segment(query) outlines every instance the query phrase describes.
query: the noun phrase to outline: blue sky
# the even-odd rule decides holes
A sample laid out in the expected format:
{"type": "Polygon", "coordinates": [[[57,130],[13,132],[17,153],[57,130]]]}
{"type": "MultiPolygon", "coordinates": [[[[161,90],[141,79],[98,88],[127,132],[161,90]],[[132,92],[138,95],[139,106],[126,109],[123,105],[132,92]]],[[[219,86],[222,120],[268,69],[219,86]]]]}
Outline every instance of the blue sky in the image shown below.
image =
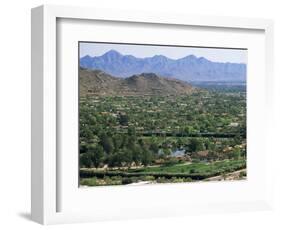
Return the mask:
{"type": "Polygon", "coordinates": [[[80,58],[86,55],[95,56],[100,56],[112,49],[117,51],[124,55],[131,55],[142,58],[145,57],[151,57],[155,55],[163,55],[170,58],[175,59],[181,58],[192,54],[198,57],[204,57],[211,61],[222,62],[243,63],[247,64],[247,50],[228,49],[206,48],[182,47],[164,46],[142,45],[113,44],[103,43],[92,43],[80,42],[80,58]]]}

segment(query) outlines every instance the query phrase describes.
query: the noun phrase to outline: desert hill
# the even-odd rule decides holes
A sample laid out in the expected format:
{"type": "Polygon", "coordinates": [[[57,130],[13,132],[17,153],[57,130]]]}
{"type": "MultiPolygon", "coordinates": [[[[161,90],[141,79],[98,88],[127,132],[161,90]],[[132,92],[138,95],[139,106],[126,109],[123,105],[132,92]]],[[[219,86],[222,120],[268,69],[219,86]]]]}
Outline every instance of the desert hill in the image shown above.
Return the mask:
{"type": "Polygon", "coordinates": [[[79,72],[80,96],[93,95],[102,95],[106,96],[115,95],[156,95],[174,95],[189,94],[197,91],[198,89],[185,82],[178,80],[164,77],[157,75],[153,73],[144,73],[126,78],[118,78],[110,75],[100,70],[92,70],[81,68],[80,67],[79,72]]]}

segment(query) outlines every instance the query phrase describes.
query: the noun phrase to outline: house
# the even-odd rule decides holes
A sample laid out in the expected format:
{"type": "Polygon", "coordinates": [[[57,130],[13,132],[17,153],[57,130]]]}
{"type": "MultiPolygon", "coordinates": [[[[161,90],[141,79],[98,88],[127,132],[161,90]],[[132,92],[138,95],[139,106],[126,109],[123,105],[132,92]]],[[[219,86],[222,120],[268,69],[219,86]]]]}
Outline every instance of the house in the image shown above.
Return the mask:
{"type": "Polygon", "coordinates": [[[195,152],[191,154],[191,158],[193,158],[203,160],[207,160],[209,152],[208,150],[205,150],[201,151],[195,152]]]}
{"type": "Polygon", "coordinates": [[[237,122],[231,122],[229,125],[229,127],[238,127],[239,125],[239,123],[237,122]]]}
{"type": "Polygon", "coordinates": [[[208,150],[204,150],[202,151],[198,151],[196,154],[200,157],[207,157],[209,153],[209,151],[208,150]]]}
{"type": "Polygon", "coordinates": [[[226,147],[223,149],[223,151],[224,153],[229,152],[234,148],[230,146],[226,147]]]}

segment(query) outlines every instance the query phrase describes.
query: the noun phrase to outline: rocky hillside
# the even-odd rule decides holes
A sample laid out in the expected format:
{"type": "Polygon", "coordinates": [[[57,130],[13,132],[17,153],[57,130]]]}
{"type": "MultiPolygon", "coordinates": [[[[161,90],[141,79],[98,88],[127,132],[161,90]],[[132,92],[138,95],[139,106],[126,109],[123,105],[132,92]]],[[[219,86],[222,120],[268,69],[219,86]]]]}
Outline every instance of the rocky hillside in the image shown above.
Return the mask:
{"type": "Polygon", "coordinates": [[[144,73],[126,78],[120,78],[114,77],[100,70],[92,70],[80,68],[79,73],[80,96],[93,95],[133,95],[172,95],[189,94],[197,91],[198,89],[193,87],[189,84],[179,80],[169,78],[161,77],[153,73],[144,73]]]}

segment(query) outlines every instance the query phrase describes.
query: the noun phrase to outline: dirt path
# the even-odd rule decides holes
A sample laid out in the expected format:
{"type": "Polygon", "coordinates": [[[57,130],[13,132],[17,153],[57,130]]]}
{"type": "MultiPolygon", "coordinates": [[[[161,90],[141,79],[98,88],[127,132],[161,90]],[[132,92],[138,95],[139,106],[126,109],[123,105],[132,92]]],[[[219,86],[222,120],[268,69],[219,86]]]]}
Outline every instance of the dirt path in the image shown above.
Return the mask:
{"type": "MultiPolygon", "coordinates": [[[[241,172],[246,172],[246,169],[243,169],[229,173],[224,176],[223,175],[212,177],[205,179],[205,181],[216,181],[227,180],[225,181],[230,180],[236,180],[240,179],[240,176],[239,178],[241,172]]],[[[247,177],[245,177],[241,178],[244,179],[247,177]]]]}
{"type": "Polygon", "coordinates": [[[141,181],[139,182],[133,183],[126,185],[129,186],[136,186],[140,185],[153,184],[153,182],[151,181],[141,181]]]}

